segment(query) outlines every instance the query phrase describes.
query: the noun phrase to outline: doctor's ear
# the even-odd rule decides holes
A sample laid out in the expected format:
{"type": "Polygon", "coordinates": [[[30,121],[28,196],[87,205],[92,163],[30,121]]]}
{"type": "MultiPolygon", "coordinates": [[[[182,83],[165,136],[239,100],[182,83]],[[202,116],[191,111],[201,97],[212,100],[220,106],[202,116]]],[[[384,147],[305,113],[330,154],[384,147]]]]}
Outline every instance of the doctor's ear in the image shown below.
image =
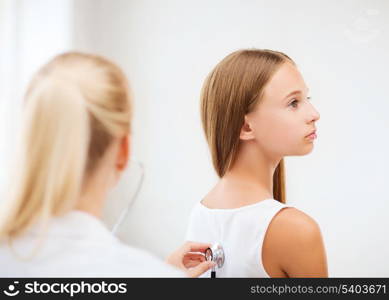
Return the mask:
{"type": "Polygon", "coordinates": [[[243,140],[250,140],[254,138],[254,132],[247,116],[245,116],[244,119],[244,123],[241,129],[240,134],[240,139],[243,140]]]}
{"type": "Polygon", "coordinates": [[[116,166],[119,171],[124,171],[127,166],[129,158],[130,158],[130,135],[125,135],[127,136],[122,137],[119,143],[119,149],[116,162],[116,166]]]}

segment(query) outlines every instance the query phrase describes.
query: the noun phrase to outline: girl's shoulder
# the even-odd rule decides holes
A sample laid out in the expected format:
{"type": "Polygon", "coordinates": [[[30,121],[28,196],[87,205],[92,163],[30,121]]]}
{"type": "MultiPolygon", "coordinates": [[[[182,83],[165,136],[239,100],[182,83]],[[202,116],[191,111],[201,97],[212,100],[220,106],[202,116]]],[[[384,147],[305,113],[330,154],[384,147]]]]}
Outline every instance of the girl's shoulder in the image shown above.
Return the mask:
{"type": "Polygon", "coordinates": [[[264,247],[270,250],[276,255],[276,259],[287,273],[293,277],[301,273],[307,276],[314,273],[322,274],[326,268],[326,260],[324,246],[320,228],[317,222],[310,216],[297,208],[291,207],[285,207],[276,214],[269,225],[264,242],[264,247]]]}
{"type": "Polygon", "coordinates": [[[294,207],[285,207],[279,211],[274,217],[272,221],[272,225],[276,227],[285,227],[284,230],[290,230],[295,232],[294,228],[295,229],[299,228],[305,232],[310,231],[314,231],[318,229],[318,225],[316,221],[310,216],[304,212],[294,207]]]}
{"type": "Polygon", "coordinates": [[[320,228],[318,224],[312,217],[300,210],[294,207],[284,207],[274,216],[268,228],[267,232],[267,236],[271,237],[274,242],[280,245],[287,246],[285,245],[292,246],[289,244],[303,243],[307,244],[311,242],[315,241],[320,234],[320,228]]]}

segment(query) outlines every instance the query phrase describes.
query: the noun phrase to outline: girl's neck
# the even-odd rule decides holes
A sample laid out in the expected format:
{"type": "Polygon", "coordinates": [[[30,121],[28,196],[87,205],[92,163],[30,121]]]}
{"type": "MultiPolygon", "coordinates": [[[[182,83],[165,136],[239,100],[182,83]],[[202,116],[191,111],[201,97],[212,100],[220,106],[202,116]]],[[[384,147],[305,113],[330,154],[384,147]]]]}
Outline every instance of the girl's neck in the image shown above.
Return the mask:
{"type": "Polygon", "coordinates": [[[237,156],[233,164],[230,168],[211,191],[204,199],[202,203],[208,207],[213,208],[233,208],[253,204],[265,199],[273,198],[273,174],[282,157],[275,158],[265,154],[265,151],[262,151],[254,141],[246,141],[240,145],[237,156]]]}
{"type": "Polygon", "coordinates": [[[275,170],[281,159],[281,157],[273,157],[267,154],[261,149],[258,146],[254,141],[248,141],[241,144],[238,151],[237,156],[233,164],[223,177],[231,180],[244,181],[248,183],[255,184],[263,187],[272,192],[273,184],[273,175],[275,170]]]}

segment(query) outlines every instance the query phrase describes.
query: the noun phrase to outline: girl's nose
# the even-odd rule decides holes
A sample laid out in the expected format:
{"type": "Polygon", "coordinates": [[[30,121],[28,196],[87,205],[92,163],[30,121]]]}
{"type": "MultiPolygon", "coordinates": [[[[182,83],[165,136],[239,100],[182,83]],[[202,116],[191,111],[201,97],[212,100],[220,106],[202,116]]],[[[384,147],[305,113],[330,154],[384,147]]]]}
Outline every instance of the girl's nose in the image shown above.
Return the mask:
{"type": "Polygon", "coordinates": [[[313,118],[316,122],[317,121],[320,119],[320,114],[315,108],[314,111],[313,118]]]}
{"type": "Polygon", "coordinates": [[[317,111],[313,105],[311,105],[311,109],[310,113],[309,122],[314,122],[319,120],[320,119],[320,115],[318,111],[317,111]]]}

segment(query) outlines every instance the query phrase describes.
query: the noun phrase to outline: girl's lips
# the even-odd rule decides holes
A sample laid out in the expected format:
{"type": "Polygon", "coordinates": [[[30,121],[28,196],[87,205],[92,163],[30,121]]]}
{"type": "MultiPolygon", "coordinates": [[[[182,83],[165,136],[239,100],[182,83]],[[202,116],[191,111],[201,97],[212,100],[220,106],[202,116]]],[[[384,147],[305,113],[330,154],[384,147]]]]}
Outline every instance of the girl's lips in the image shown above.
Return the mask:
{"type": "Polygon", "coordinates": [[[317,138],[316,132],[315,132],[311,133],[311,134],[307,136],[307,138],[312,140],[317,138]]]}

